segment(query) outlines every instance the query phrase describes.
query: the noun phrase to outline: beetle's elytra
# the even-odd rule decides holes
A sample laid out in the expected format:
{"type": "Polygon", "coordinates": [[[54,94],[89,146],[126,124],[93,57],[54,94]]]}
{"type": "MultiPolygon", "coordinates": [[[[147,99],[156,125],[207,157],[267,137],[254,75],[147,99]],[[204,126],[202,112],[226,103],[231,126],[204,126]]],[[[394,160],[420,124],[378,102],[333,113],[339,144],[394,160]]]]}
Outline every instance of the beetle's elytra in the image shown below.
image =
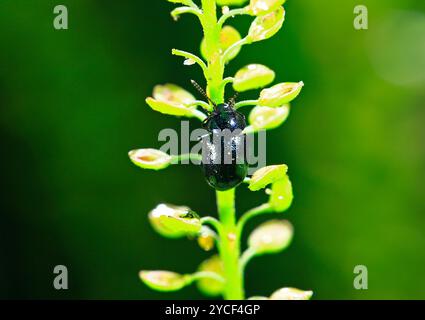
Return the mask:
{"type": "Polygon", "coordinates": [[[245,135],[240,134],[246,126],[244,115],[234,110],[232,106],[228,104],[222,104],[217,106],[217,111],[214,111],[208,118],[205,124],[205,128],[211,134],[208,138],[204,140],[203,169],[208,184],[217,190],[224,191],[235,187],[241,183],[246,178],[248,167],[245,160],[245,135]],[[229,135],[223,134],[228,129],[229,135]],[[239,160],[238,157],[244,157],[239,160]],[[216,151],[219,147],[219,152],[216,151]],[[226,162],[226,156],[228,157],[226,162]]]}
{"type": "MultiPolygon", "coordinates": [[[[209,113],[208,117],[204,122],[204,128],[208,131],[209,135],[203,139],[203,155],[202,166],[206,180],[210,186],[217,190],[222,191],[232,189],[244,181],[248,171],[248,166],[246,160],[246,136],[242,132],[246,126],[245,116],[234,109],[234,98],[232,98],[229,103],[221,104],[217,105],[210,101],[214,106],[214,111],[209,113]]],[[[193,80],[192,82],[198,90],[209,99],[203,90],[193,80]]]]}

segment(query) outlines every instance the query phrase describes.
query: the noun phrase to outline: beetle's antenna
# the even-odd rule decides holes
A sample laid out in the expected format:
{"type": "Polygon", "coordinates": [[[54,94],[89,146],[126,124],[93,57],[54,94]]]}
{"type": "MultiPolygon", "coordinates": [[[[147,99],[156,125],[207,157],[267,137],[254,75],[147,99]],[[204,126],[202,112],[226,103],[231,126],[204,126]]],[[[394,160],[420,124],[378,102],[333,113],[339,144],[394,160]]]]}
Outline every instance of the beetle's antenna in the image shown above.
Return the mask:
{"type": "Polygon", "coordinates": [[[231,98],[230,98],[228,103],[231,108],[234,108],[236,101],[237,96],[238,98],[239,92],[235,92],[234,96],[231,98]]]}
{"type": "Polygon", "coordinates": [[[214,109],[217,109],[217,105],[210,99],[206,93],[202,88],[196,81],[192,80],[191,81],[192,85],[198,90],[200,94],[204,96],[214,107],[214,109]]]}

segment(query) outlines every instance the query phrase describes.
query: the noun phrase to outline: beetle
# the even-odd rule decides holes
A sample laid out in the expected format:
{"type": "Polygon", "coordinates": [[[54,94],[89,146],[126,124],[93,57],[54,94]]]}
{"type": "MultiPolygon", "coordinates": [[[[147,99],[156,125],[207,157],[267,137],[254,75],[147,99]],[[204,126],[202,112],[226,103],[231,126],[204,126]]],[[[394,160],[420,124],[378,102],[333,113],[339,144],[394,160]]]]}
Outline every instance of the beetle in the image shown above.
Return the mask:
{"type": "Polygon", "coordinates": [[[204,110],[208,116],[203,123],[203,127],[209,133],[202,137],[202,168],[207,182],[210,186],[219,191],[225,191],[234,188],[243,182],[248,172],[248,165],[246,159],[246,136],[243,132],[246,126],[246,121],[245,116],[234,108],[236,95],[226,103],[216,104],[209,98],[205,92],[195,81],[191,80],[196,89],[214,106],[214,110],[211,112],[204,110]]]}

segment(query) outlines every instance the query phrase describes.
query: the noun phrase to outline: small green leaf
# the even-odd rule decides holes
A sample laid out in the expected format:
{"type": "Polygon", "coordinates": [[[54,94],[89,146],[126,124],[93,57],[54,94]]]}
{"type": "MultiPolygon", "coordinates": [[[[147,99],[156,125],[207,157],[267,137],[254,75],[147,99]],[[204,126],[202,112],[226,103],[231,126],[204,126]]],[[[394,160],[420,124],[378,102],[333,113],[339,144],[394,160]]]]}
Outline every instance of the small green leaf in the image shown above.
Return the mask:
{"type": "Polygon", "coordinates": [[[257,191],[264,188],[268,185],[280,180],[284,179],[288,170],[288,166],[284,165],[277,165],[267,166],[257,170],[251,178],[249,184],[249,189],[252,191],[257,191]]]}
{"type": "Polygon", "coordinates": [[[249,0],[218,0],[216,1],[217,5],[222,6],[238,6],[242,5],[248,1],[249,0]]]}
{"type": "Polygon", "coordinates": [[[199,233],[197,241],[199,246],[205,251],[209,251],[213,249],[215,245],[215,234],[213,230],[206,226],[202,226],[200,233],[199,233]]]}
{"type": "Polygon", "coordinates": [[[312,291],[304,291],[294,288],[281,288],[273,293],[270,298],[270,300],[308,300],[312,297],[313,293],[312,291]]]}
{"type": "Polygon", "coordinates": [[[288,176],[284,176],[286,177],[281,180],[277,181],[272,184],[271,193],[269,203],[273,210],[277,212],[283,212],[287,210],[291,206],[293,198],[293,194],[291,181],[290,181],[288,176]]]}
{"type": "Polygon", "coordinates": [[[259,16],[259,15],[263,15],[271,12],[277,9],[281,6],[287,1],[285,0],[251,0],[248,9],[249,14],[259,16]]]}
{"type": "Polygon", "coordinates": [[[199,216],[195,212],[191,211],[188,207],[165,204],[160,204],[149,213],[149,220],[153,228],[161,235],[170,238],[178,238],[197,234],[201,228],[201,224],[199,216]]]}
{"type": "MultiPolygon", "coordinates": [[[[209,296],[216,296],[220,295],[223,291],[224,287],[224,283],[213,279],[204,278],[206,279],[201,279],[197,280],[197,285],[200,291],[209,296]]],[[[221,276],[223,275],[223,265],[221,260],[218,255],[215,255],[210,258],[202,262],[198,270],[201,272],[213,272],[221,276]]]]}
{"type": "Polygon", "coordinates": [[[304,85],[303,81],[296,83],[281,83],[274,86],[270,88],[264,89],[261,91],[259,100],[258,105],[262,106],[275,107],[279,107],[283,105],[287,104],[293,100],[298,96],[302,89],[304,85]]]}
{"type": "Polygon", "coordinates": [[[289,115],[290,110],[289,105],[284,105],[284,106],[277,108],[257,106],[251,110],[249,117],[249,121],[250,125],[245,131],[246,133],[251,132],[249,133],[256,132],[262,130],[269,130],[274,129],[278,127],[285,122],[289,115]]]}
{"type": "Polygon", "coordinates": [[[269,84],[274,81],[275,75],[274,71],[263,65],[259,64],[250,64],[239,70],[236,74],[234,78],[233,85],[234,89],[239,92],[248,91],[248,90],[261,88],[269,84]]]}
{"type": "Polygon", "coordinates": [[[169,166],[172,161],[172,157],[165,153],[159,150],[153,149],[143,149],[133,150],[129,152],[129,156],[132,162],[136,165],[142,168],[147,169],[160,170],[165,168],[169,166]]]}
{"type": "Polygon", "coordinates": [[[282,26],[285,19],[285,11],[282,6],[278,8],[278,9],[265,15],[259,16],[254,20],[250,27],[248,34],[248,38],[249,42],[253,42],[260,41],[270,38],[278,32],[282,26]]]}
{"type": "Polygon", "coordinates": [[[250,236],[248,240],[249,246],[257,254],[261,254],[276,253],[281,251],[288,247],[292,239],[293,235],[293,227],[288,221],[284,220],[273,220],[264,223],[254,230],[250,236]]]}
{"type": "Polygon", "coordinates": [[[179,116],[186,116],[191,117],[193,112],[196,108],[196,106],[188,107],[190,105],[196,100],[194,96],[185,90],[178,86],[173,84],[166,84],[164,85],[159,85],[155,86],[153,93],[153,98],[150,97],[146,99],[147,104],[154,110],[165,114],[179,116]]]}
{"type": "Polygon", "coordinates": [[[168,292],[177,291],[181,289],[185,286],[190,282],[190,276],[182,275],[174,272],[166,271],[140,271],[139,276],[142,281],[150,288],[159,291],[168,292]]]}
{"type": "MultiPolygon", "coordinates": [[[[224,53],[227,49],[235,43],[241,40],[241,36],[238,31],[234,28],[230,26],[224,26],[221,31],[219,43],[220,47],[220,53],[224,53]]],[[[231,51],[227,57],[228,61],[232,60],[237,56],[241,49],[239,46],[231,51]]],[[[207,49],[205,39],[202,40],[201,47],[201,53],[204,58],[208,60],[208,56],[207,49]]]]}

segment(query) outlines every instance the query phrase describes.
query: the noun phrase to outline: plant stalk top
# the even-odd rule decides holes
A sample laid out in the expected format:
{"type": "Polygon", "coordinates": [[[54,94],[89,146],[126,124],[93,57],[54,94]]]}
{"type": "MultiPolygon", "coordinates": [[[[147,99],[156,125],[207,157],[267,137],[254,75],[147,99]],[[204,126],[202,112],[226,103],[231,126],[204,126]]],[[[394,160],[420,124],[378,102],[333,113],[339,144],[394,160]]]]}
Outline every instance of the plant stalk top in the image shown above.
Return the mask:
{"type": "MultiPolygon", "coordinates": [[[[300,93],[304,85],[303,81],[293,82],[282,82],[269,87],[276,77],[275,72],[265,65],[255,63],[242,67],[234,76],[225,76],[225,66],[237,56],[243,46],[266,40],[275,35],[282,27],[285,17],[284,0],[201,0],[197,2],[190,0],[167,0],[178,5],[170,14],[176,21],[182,14],[194,14],[198,19],[203,31],[203,38],[200,44],[201,56],[181,50],[173,49],[172,54],[184,58],[184,64],[188,66],[197,65],[203,73],[206,84],[206,101],[199,100],[183,88],[172,84],[159,85],[154,88],[152,97],[146,99],[147,104],[154,110],[164,114],[182,117],[196,118],[210,124],[212,117],[223,117],[217,106],[223,106],[226,86],[232,85],[234,91],[241,92],[264,88],[256,98],[226,105],[232,115],[237,115],[239,108],[251,106],[248,126],[240,119],[240,125],[245,135],[264,130],[276,129],[289,117],[290,104],[300,93]],[[241,15],[251,16],[253,20],[246,36],[242,37],[238,31],[227,23],[230,19],[241,15]],[[221,15],[217,14],[221,7],[221,15]]],[[[264,167],[255,172],[253,176],[244,180],[251,191],[265,190],[268,197],[268,201],[246,212],[237,220],[235,208],[235,188],[223,191],[216,190],[218,218],[206,216],[201,217],[188,207],[165,204],[160,204],[149,213],[149,220],[155,230],[162,235],[169,238],[179,238],[183,237],[196,238],[200,247],[207,251],[217,248],[218,253],[200,264],[198,271],[188,274],[181,274],[169,271],[140,271],[140,278],[147,285],[153,289],[161,291],[177,291],[195,282],[203,293],[210,296],[222,296],[226,299],[245,299],[244,280],[243,274],[248,262],[254,257],[283,251],[290,245],[293,235],[293,226],[287,220],[272,220],[261,225],[249,236],[246,250],[241,253],[241,237],[245,224],[252,218],[262,214],[283,213],[290,207],[293,199],[292,185],[287,173],[288,167],[282,164],[264,167]]],[[[139,149],[129,152],[130,158],[134,164],[145,169],[161,170],[183,159],[201,159],[199,154],[170,155],[155,149],[139,149]]],[[[281,288],[267,297],[252,297],[252,299],[309,299],[312,295],[312,291],[304,291],[292,288],[281,288]]]]}

